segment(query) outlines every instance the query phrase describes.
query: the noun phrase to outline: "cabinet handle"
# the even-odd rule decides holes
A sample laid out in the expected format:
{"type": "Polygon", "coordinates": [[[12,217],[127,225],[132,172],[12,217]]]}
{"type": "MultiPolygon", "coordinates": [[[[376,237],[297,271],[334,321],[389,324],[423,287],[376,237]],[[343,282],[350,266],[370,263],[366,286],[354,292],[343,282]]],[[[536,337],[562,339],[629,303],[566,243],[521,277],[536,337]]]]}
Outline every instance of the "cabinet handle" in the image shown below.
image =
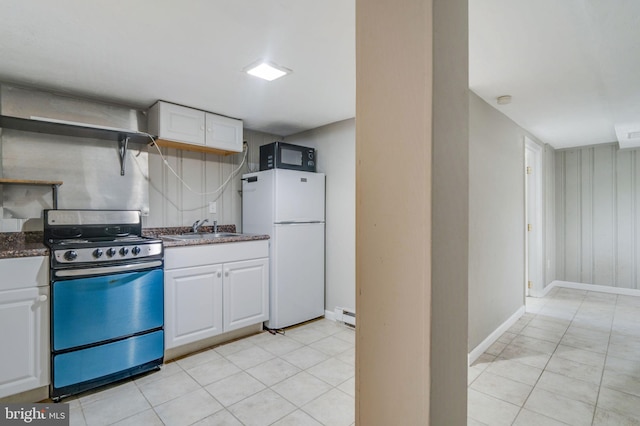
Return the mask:
{"type": "Polygon", "coordinates": [[[229,272],[227,270],[225,273],[226,278],[227,277],[229,276],[229,272]]]}
{"type": "Polygon", "coordinates": [[[221,277],[221,272],[218,271],[217,276],[217,277],[221,277]]]}
{"type": "Polygon", "coordinates": [[[46,295],[41,295],[39,296],[38,297],[38,301],[44,302],[48,300],[48,296],[46,295]]]}

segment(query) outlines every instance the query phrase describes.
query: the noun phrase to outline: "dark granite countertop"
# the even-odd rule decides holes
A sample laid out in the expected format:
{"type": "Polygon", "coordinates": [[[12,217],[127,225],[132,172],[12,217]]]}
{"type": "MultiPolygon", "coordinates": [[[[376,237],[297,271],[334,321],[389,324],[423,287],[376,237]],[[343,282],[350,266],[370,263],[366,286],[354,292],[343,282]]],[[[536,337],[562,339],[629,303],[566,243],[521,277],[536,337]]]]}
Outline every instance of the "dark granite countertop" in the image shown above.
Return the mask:
{"type": "MultiPolygon", "coordinates": [[[[5,258],[13,258],[37,256],[49,256],[49,249],[43,244],[43,232],[10,232],[8,233],[0,233],[0,259],[5,258]]],[[[239,235],[212,239],[192,240],[186,240],[162,239],[164,247],[173,247],[237,242],[269,239],[269,235],[240,234],[239,235]]],[[[169,227],[167,228],[143,228],[143,235],[158,238],[165,235],[174,235],[192,232],[190,227],[169,227]]],[[[235,225],[221,225],[217,227],[219,232],[236,233],[235,225]]],[[[201,232],[213,232],[212,227],[206,226],[200,228],[201,232]]]]}
{"type": "Polygon", "coordinates": [[[11,232],[9,233],[0,233],[0,259],[5,258],[13,258],[39,256],[46,256],[50,253],[48,249],[43,243],[43,232],[11,232]]]}
{"type": "MultiPolygon", "coordinates": [[[[192,246],[196,245],[213,244],[227,243],[260,240],[266,240],[270,238],[269,235],[247,234],[241,234],[234,236],[222,237],[213,239],[179,240],[161,237],[168,235],[172,235],[187,234],[192,232],[191,227],[172,227],[170,228],[147,228],[143,229],[143,235],[159,238],[162,238],[164,247],[166,248],[171,247],[192,246]]],[[[235,233],[236,229],[235,225],[218,225],[218,232],[235,233]]],[[[200,232],[212,233],[214,229],[210,226],[204,226],[200,228],[200,232]]]]}

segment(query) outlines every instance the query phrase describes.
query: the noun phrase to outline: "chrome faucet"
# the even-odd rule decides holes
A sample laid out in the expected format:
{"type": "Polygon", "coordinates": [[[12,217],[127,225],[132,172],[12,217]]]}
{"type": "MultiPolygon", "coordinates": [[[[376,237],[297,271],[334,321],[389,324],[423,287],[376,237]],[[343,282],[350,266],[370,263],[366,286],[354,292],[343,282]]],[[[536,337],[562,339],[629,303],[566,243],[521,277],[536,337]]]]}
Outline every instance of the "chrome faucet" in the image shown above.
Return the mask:
{"type": "Polygon", "coordinates": [[[208,221],[208,219],[201,219],[203,220],[198,220],[192,224],[192,230],[195,234],[196,233],[198,232],[198,228],[208,221]]]}
{"type": "Polygon", "coordinates": [[[217,222],[215,219],[213,222],[213,233],[218,233],[218,227],[217,222]]]}

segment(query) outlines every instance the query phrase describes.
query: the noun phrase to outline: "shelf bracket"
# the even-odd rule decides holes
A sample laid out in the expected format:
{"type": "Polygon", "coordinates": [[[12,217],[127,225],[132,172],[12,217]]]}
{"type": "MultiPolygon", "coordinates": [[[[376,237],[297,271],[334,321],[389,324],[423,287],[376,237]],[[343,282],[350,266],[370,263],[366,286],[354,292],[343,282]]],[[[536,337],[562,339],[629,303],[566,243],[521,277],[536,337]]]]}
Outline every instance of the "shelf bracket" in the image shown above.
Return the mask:
{"type": "Polygon", "coordinates": [[[58,207],[58,191],[60,184],[53,184],[51,185],[52,191],[52,207],[53,209],[57,209],[58,207]]]}
{"type": "Polygon", "coordinates": [[[129,140],[129,136],[126,136],[121,139],[119,139],[118,143],[118,147],[120,162],[121,169],[120,171],[120,175],[123,176],[125,175],[125,171],[126,157],[127,149],[129,140]]]}

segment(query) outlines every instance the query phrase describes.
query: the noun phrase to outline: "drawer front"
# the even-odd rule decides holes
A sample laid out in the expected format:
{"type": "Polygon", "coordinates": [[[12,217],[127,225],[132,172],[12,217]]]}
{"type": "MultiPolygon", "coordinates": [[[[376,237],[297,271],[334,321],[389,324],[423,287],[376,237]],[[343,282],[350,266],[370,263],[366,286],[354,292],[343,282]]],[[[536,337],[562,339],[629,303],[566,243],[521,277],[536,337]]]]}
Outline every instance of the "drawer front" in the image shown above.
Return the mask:
{"type": "Polygon", "coordinates": [[[157,331],[152,333],[146,334],[107,344],[53,356],[52,366],[53,372],[53,387],[60,388],[92,380],[123,371],[162,358],[164,351],[164,331],[157,331]]]}

